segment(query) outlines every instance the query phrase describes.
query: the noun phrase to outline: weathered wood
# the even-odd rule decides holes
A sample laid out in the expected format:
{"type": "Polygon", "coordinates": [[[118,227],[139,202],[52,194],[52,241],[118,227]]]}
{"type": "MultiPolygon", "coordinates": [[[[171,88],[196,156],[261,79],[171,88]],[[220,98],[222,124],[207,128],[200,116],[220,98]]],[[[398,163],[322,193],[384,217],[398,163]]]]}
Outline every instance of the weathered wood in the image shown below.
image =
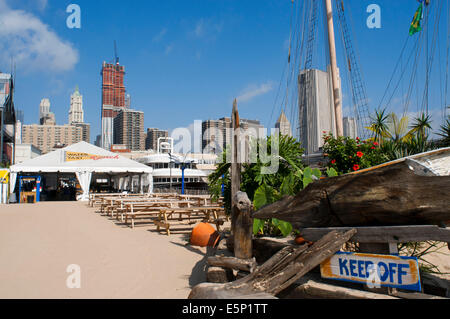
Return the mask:
{"type": "Polygon", "coordinates": [[[448,298],[437,296],[427,294],[419,293],[410,293],[400,292],[398,291],[394,293],[393,292],[392,296],[397,297],[404,299],[415,299],[426,300],[431,299],[429,300],[436,299],[450,299],[448,298]]]}
{"type": "Polygon", "coordinates": [[[252,259],[252,244],[253,220],[251,215],[252,213],[252,205],[246,193],[238,192],[234,197],[235,213],[234,220],[235,218],[234,235],[234,251],[235,257],[242,259],[252,259]]]}
{"type": "Polygon", "coordinates": [[[232,136],[231,159],[231,218],[231,230],[233,234],[234,232],[236,221],[235,215],[239,212],[237,212],[235,197],[240,190],[241,178],[241,168],[239,148],[240,142],[240,120],[238,111],[237,106],[237,100],[235,99],[233,103],[232,116],[232,130],[233,138],[232,136]]]}
{"type": "Polygon", "coordinates": [[[308,280],[308,281],[299,285],[290,292],[286,297],[286,299],[399,299],[388,295],[363,291],[322,283],[312,280],[308,280]]]}
{"type": "Polygon", "coordinates": [[[256,260],[255,258],[251,259],[240,259],[233,257],[215,256],[207,258],[207,261],[210,266],[229,268],[231,269],[238,270],[246,271],[250,273],[254,271],[257,266],[256,260]]]}
{"type": "MultiPolygon", "coordinates": [[[[279,251],[284,248],[288,246],[293,246],[287,243],[276,241],[274,239],[266,238],[256,238],[252,240],[252,247],[253,257],[255,257],[258,264],[263,264],[279,251]]],[[[234,238],[235,237],[231,236],[226,239],[226,246],[229,251],[234,252],[234,238]]]]}
{"type": "Polygon", "coordinates": [[[276,203],[267,206],[255,213],[253,217],[262,219],[275,218],[291,222],[295,228],[326,227],[396,226],[401,225],[438,225],[444,222],[450,221],[450,208],[448,195],[450,191],[450,176],[419,176],[411,170],[405,161],[366,171],[359,174],[349,174],[333,178],[324,179],[311,184],[304,190],[294,197],[287,197],[276,203]]]}
{"type": "MultiPolygon", "coordinates": [[[[416,242],[431,241],[450,242],[450,229],[442,228],[437,226],[429,225],[417,226],[413,225],[411,226],[399,226],[377,227],[357,227],[357,233],[351,240],[352,242],[367,243],[401,243],[416,242]]],[[[344,227],[340,228],[307,228],[299,230],[302,236],[309,241],[315,241],[322,237],[327,233],[334,230],[347,231],[351,229],[350,227],[344,227]]]]}
{"type": "Polygon", "coordinates": [[[222,298],[228,298],[231,296],[240,296],[263,292],[276,295],[294,283],[304,275],[337,252],[357,231],[353,229],[346,233],[331,232],[318,241],[311,247],[304,246],[296,247],[292,246],[284,248],[275,255],[264,264],[256,269],[253,273],[235,282],[222,285],[208,285],[202,284],[198,286],[194,287],[189,297],[190,299],[207,298],[211,299],[222,298]]]}
{"type": "Polygon", "coordinates": [[[231,269],[227,269],[220,267],[208,267],[207,272],[207,281],[211,283],[225,283],[233,281],[234,279],[233,273],[231,269]]]}

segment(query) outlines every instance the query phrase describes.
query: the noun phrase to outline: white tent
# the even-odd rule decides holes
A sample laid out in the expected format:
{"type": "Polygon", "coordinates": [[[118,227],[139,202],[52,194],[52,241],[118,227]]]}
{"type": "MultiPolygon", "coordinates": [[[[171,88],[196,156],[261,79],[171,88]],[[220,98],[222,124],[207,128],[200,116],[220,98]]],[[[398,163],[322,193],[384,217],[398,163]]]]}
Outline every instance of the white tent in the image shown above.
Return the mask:
{"type": "Polygon", "coordinates": [[[17,174],[24,173],[74,173],[76,176],[83,191],[83,195],[78,200],[88,200],[89,196],[89,190],[93,173],[103,173],[113,175],[117,175],[113,178],[117,185],[125,185],[130,186],[132,176],[140,176],[139,184],[141,185],[141,192],[143,185],[149,185],[149,192],[152,192],[153,186],[152,168],[134,161],[85,142],[81,142],[27,161],[10,167],[10,175],[11,193],[14,192],[17,176],[17,174]],[[124,178],[125,175],[130,176],[130,178],[124,178]]]}

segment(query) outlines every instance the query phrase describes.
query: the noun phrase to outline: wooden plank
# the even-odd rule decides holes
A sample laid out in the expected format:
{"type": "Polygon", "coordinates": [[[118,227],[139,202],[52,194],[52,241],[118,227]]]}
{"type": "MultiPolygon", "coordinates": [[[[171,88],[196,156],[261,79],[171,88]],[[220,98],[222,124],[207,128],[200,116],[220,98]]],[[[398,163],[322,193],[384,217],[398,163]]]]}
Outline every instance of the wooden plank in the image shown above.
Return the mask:
{"type": "Polygon", "coordinates": [[[371,300],[374,299],[398,299],[398,298],[384,294],[380,294],[376,293],[347,288],[337,286],[318,282],[313,280],[309,280],[293,289],[286,297],[286,299],[352,299],[350,300],[367,299],[371,300]]]}
{"type": "MultiPolygon", "coordinates": [[[[450,242],[450,228],[441,228],[437,226],[427,225],[423,226],[400,226],[378,227],[356,227],[357,233],[351,240],[352,242],[367,243],[401,243],[416,242],[431,241],[450,242]]],[[[352,228],[347,227],[335,227],[331,228],[310,228],[300,229],[301,236],[310,241],[316,241],[331,231],[337,230],[340,231],[347,231],[352,228]]]]}
{"type": "Polygon", "coordinates": [[[414,257],[361,253],[347,253],[339,252],[321,264],[321,272],[322,278],[355,283],[366,285],[370,288],[393,288],[409,290],[421,292],[421,284],[418,260],[414,257]]]}

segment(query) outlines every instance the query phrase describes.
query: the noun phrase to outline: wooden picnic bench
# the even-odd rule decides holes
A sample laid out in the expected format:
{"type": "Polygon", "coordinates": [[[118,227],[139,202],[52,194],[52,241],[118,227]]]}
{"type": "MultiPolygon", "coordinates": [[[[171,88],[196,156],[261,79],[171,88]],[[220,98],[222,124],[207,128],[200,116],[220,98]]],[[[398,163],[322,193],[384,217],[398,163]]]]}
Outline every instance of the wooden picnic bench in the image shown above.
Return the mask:
{"type": "Polygon", "coordinates": [[[135,224],[135,219],[138,217],[157,217],[161,210],[172,209],[186,209],[193,203],[189,201],[150,201],[148,202],[138,202],[124,203],[125,208],[120,212],[121,217],[121,221],[128,225],[128,219],[132,220],[131,221],[131,227],[134,228],[135,224]]]}
{"type": "Polygon", "coordinates": [[[157,229],[160,233],[161,228],[165,229],[168,236],[170,236],[170,228],[172,224],[168,220],[175,220],[182,221],[183,219],[182,215],[186,214],[189,221],[190,221],[194,218],[199,218],[205,222],[213,223],[216,225],[216,229],[220,232],[220,227],[225,221],[219,218],[219,214],[225,210],[219,206],[200,206],[198,207],[170,208],[164,208],[159,211],[158,216],[154,223],[157,227],[157,229]],[[177,213],[180,214],[178,219],[174,218],[173,215],[177,213]],[[196,213],[195,217],[191,216],[196,213]],[[198,214],[204,214],[202,216],[198,214]]]}

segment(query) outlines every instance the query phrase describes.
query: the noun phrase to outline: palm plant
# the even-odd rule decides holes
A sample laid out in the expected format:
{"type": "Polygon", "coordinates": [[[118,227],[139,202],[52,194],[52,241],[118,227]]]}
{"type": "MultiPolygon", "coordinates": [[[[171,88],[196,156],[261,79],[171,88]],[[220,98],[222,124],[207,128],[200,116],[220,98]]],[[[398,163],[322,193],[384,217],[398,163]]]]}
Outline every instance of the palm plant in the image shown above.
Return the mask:
{"type": "Polygon", "coordinates": [[[387,137],[386,133],[388,129],[387,125],[388,115],[386,115],[386,109],[382,109],[384,110],[378,110],[375,112],[375,116],[376,117],[372,118],[372,122],[371,126],[366,129],[368,129],[374,133],[374,140],[378,142],[378,143],[382,145],[383,139],[387,137]]]}
{"type": "Polygon", "coordinates": [[[436,133],[442,138],[441,142],[444,147],[446,147],[450,146],[450,116],[443,125],[441,125],[439,133],[436,133]]]}
{"type": "Polygon", "coordinates": [[[426,140],[428,137],[428,131],[432,129],[431,124],[431,116],[427,114],[427,116],[423,112],[419,117],[415,118],[415,121],[411,127],[413,132],[415,132],[419,138],[420,137],[422,140],[426,140]]]}
{"type": "Polygon", "coordinates": [[[409,117],[405,116],[399,118],[395,113],[391,113],[388,117],[387,129],[386,134],[390,140],[396,143],[403,142],[409,142],[414,135],[415,131],[413,130],[408,130],[409,117]]]}

